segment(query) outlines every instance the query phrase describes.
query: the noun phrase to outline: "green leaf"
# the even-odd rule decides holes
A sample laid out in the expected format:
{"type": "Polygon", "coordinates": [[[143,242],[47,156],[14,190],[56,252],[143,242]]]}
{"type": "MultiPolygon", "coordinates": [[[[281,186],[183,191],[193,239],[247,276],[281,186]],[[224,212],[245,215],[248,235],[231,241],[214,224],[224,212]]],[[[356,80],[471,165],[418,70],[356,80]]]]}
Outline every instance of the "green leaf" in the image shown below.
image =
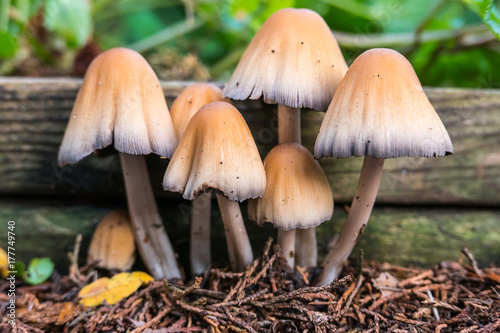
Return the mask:
{"type": "Polygon", "coordinates": [[[54,263],[50,259],[45,257],[46,258],[35,258],[31,260],[28,267],[27,272],[24,277],[24,281],[32,285],[40,284],[46,280],[51,276],[54,269],[54,263]]]}
{"type": "Polygon", "coordinates": [[[500,40],[500,13],[497,7],[494,5],[493,0],[462,0],[465,5],[471,10],[478,14],[482,19],[484,24],[488,26],[496,38],[500,40]]]}
{"type": "Polygon", "coordinates": [[[0,32],[0,58],[6,58],[10,57],[14,55],[18,47],[18,44],[16,40],[10,33],[4,32],[0,32]]]}
{"type": "Polygon", "coordinates": [[[62,35],[66,40],[67,45],[72,48],[77,48],[83,46],[86,42],[91,30],[91,19],[89,2],[82,0],[47,0],[45,9],[44,24],[47,29],[55,33],[62,35]]]}
{"type": "Polygon", "coordinates": [[[15,265],[14,263],[14,269],[11,271],[15,271],[16,273],[15,275],[20,278],[23,278],[25,274],[26,268],[24,263],[20,261],[16,261],[15,265]]]}

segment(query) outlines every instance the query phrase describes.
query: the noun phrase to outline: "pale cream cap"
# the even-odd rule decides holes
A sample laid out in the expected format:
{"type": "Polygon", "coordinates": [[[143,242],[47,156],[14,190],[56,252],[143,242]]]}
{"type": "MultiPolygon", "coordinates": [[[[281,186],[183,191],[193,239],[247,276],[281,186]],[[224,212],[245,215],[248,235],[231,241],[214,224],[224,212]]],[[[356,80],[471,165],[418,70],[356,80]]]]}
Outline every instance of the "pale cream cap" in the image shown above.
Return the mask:
{"type": "Polygon", "coordinates": [[[249,202],[248,208],[249,218],[261,225],[266,222],[272,222],[276,228],[287,230],[299,228],[309,228],[314,227],[331,218],[333,213],[333,196],[326,175],[319,164],[308,150],[300,144],[291,142],[281,144],[273,148],[264,159],[264,163],[267,179],[266,191],[262,197],[249,202]]]}
{"type": "Polygon", "coordinates": [[[134,236],[130,220],[128,214],[122,211],[112,211],[104,216],[104,217],[99,223],[92,237],[88,252],[88,262],[95,260],[101,260],[96,266],[111,270],[127,271],[131,268],[135,260],[135,249],[134,236]]]}
{"type": "Polygon", "coordinates": [[[354,62],[339,86],[324,118],[315,145],[315,157],[342,157],[366,155],[379,158],[392,158],[410,156],[434,157],[451,154],[453,150],[451,140],[444,126],[427,97],[410,63],[398,52],[388,49],[372,49],[361,54],[354,62]]]}
{"type": "Polygon", "coordinates": [[[177,141],[161,85],[156,75],[145,59],[137,52],[123,48],[115,48],[101,54],[92,62],[87,72],[73,108],[59,152],[59,165],[72,164],[77,162],[97,149],[103,148],[113,143],[115,148],[120,152],[135,155],[144,155],[153,153],[166,157],[171,157],[177,145],[177,141]]]}
{"type": "Polygon", "coordinates": [[[223,90],[223,96],[236,100],[259,99],[262,95],[265,103],[282,105],[294,108],[310,108],[322,111],[326,110],[340,81],[347,71],[347,66],[339,47],[329,27],[320,15],[308,9],[285,8],[276,12],[268,18],[254,37],[244,53],[235,71],[223,90]]]}
{"type": "Polygon", "coordinates": [[[214,102],[204,106],[192,117],[170,162],[165,174],[163,184],[165,190],[182,193],[184,198],[190,200],[194,199],[202,193],[212,190],[223,195],[233,201],[241,201],[262,196],[265,190],[266,178],[262,161],[251,133],[243,117],[235,107],[225,102],[214,102]]]}

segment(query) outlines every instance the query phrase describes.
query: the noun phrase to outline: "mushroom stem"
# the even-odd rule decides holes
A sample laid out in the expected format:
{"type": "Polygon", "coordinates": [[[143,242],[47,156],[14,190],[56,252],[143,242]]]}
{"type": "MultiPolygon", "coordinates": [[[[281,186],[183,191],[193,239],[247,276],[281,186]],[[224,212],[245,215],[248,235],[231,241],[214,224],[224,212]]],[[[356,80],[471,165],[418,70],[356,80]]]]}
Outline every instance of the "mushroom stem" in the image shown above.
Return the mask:
{"type": "Polygon", "coordinates": [[[236,272],[243,271],[247,265],[251,264],[253,260],[253,254],[250,242],[244,224],[239,204],[237,201],[232,201],[219,194],[216,195],[220,210],[225,230],[226,238],[228,246],[228,252],[232,270],[236,272]]]}
{"type": "MultiPolygon", "coordinates": [[[[289,233],[289,231],[278,230],[278,241],[291,267],[294,267],[294,258],[289,256],[289,253],[296,253],[297,263],[301,266],[315,266],[317,253],[316,236],[316,232],[315,227],[303,230],[298,230],[291,235],[283,235],[283,233],[289,233]],[[291,246],[292,237],[295,244],[293,250],[291,246]],[[280,242],[280,239],[286,239],[286,242],[280,242]]],[[[293,108],[281,105],[278,105],[278,139],[279,143],[292,142],[301,143],[301,127],[300,108],[293,108]]]]}
{"type": "Polygon", "coordinates": [[[301,144],[301,127],[300,108],[293,108],[281,105],[278,105],[278,139],[279,143],[294,142],[301,144]]]}
{"type": "Polygon", "coordinates": [[[347,259],[362,233],[369,219],[376,197],[380,183],[384,163],[384,159],[367,156],[365,156],[356,192],[347,218],[339,239],[338,239],[330,250],[323,264],[323,270],[319,278],[319,284],[325,285],[330,283],[339,276],[343,268],[343,264],[347,259]]]}
{"type": "Polygon", "coordinates": [[[150,182],[146,164],[145,157],[141,155],[131,155],[119,153],[125,183],[128,206],[131,220],[133,225],[138,249],[142,259],[146,266],[155,279],[168,279],[181,278],[181,274],[177,264],[174,251],[168,237],[158,210],[155,200],[150,182]]]}
{"type": "Polygon", "coordinates": [[[190,258],[192,273],[194,275],[202,275],[211,264],[210,222],[211,208],[211,193],[204,193],[192,201],[191,229],[190,246],[190,258]]]}
{"type": "Polygon", "coordinates": [[[295,251],[296,231],[295,229],[287,230],[278,229],[278,234],[277,241],[282,251],[284,256],[287,260],[288,264],[293,269],[295,265],[295,251]]]}
{"type": "Polygon", "coordinates": [[[316,228],[312,228],[304,229],[300,229],[296,230],[296,265],[303,267],[313,267],[317,265],[317,251],[316,228]]]}

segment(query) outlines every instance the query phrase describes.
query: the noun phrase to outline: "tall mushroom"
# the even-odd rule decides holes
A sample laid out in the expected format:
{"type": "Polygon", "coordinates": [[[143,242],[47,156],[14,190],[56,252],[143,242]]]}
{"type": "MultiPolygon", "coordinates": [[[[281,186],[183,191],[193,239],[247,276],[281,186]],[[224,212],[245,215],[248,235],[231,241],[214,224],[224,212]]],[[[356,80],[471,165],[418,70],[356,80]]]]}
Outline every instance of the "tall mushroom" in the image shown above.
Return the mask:
{"type": "MultiPolygon", "coordinates": [[[[190,254],[191,270],[194,275],[202,275],[211,264],[210,231],[211,197],[211,193],[202,193],[200,196],[192,201],[191,219],[190,254]]],[[[184,89],[177,97],[172,105],[170,112],[174,128],[176,132],[178,140],[180,140],[191,118],[203,105],[218,101],[223,101],[221,94],[221,89],[213,84],[207,83],[196,83],[184,89]]]]}
{"type": "Polygon", "coordinates": [[[451,154],[453,150],[450,138],[443,124],[426,96],[410,63],[398,52],[388,49],[373,49],[365,52],[356,59],[340,84],[325,116],[315,146],[315,158],[332,157],[365,156],[358,185],[345,225],[339,238],[324,261],[319,283],[328,284],[340,275],[343,263],[348,257],[366,225],[373,207],[380,182],[384,159],[410,156],[433,157],[451,154]]]}
{"type": "MultiPolygon", "coordinates": [[[[333,209],[333,197],[329,183],[321,167],[310,152],[300,144],[289,142],[280,144],[272,149],[263,161],[267,179],[266,191],[261,198],[250,200],[248,210],[250,219],[254,220],[261,225],[266,222],[272,222],[276,228],[286,230],[313,228],[332,217],[333,209]]],[[[294,255],[285,255],[290,266],[294,268],[294,255]]]]}
{"type": "MultiPolygon", "coordinates": [[[[265,103],[278,104],[278,143],[293,142],[301,143],[300,118],[300,108],[310,108],[325,112],[338,84],[347,70],[347,66],[332,32],[320,15],[308,9],[285,8],[277,11],[269,17],[254,37],[244,53],[235,71],[223,90],[223,96],[238,100],[263,98],[265,103]]],[[[301,247],[306,253],[301,251],[297,254],[298,264],[302,266],[316,266],[316,239],[314,229],[310,228],[300,232],[303,243],[301,247]]],[[[295,248],[295,230],[287,231],[278,231],[278,241],[286,254],[295,248]]]]}
{"type": "Polygon", "coordinates": [[[265,171],[258,151],[250,131],[244,119],[236,108],[227,102],[214,102],[204,106],[192,117],[170,162],[166,171],[163,184],[165,190],[183,193],[185,199],[192,200],[204,192],[215,191],[223,221],[227,239],[229,256],[233,270],[240,271],[253,261],[253,254],[238,202],[251,198],[256,198],[263,195],[266,183],[265,171]]]}
{"type": "Polygon", "coordinates": [[[152,190],[144,156],[151,153],[166,157],[171,157],[177,145],[177,141],[160,82],[154,72],[144,58],[137,52],[123,48],[115,48],[101,54],[91,63],[77,97],[60,147],[58,159],[61,166],[76,163],[94,151],[112,144],[119,152],[126,189],[128,207],[139,251],[144,262],[151,273],[156,279],[181,277],[173,249],[161,220],[152,190]]]}

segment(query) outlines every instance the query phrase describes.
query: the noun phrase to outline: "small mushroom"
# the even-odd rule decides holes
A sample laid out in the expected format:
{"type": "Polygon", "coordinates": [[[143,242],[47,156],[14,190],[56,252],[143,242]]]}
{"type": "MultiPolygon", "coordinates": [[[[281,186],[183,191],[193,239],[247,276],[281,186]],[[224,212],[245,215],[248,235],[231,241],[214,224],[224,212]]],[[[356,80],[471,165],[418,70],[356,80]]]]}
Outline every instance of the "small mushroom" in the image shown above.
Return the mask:
{"type": "Polygon", "coordinates": [[[76,163],[94,151],[112,144],[119,152],[125,185],[129,212],[134,229],[137,244],[141,257],[151,273],[157,279],[181,278],[180,270],[177,265],[175,254],[160,217],[151,186],[144,156],[151,153],[166,157],[171,157],[177,145],[177,141],[160,82],[152,69],[144,58],[137,52],[124,48],[116,48],[105,52],[95,58],[88,69],[74,105],[60,148],[58,159],[61,166],[76,163]]]}
{"type": "MultiPolygon", "coordinates": [[[[264,102],[270,104],[278,104],[278,143],[293,142],[301,143],[300,116],[300,108],[308,108],[323,111],[327,109],[337,86],[348,69],[340,49],[329,27],[320,15],[309,9],[284,8],[273,13],[260,28],[245,51],[235,71],[223,90],[223,96],[238,100],[263,98],[264,102]]],[[[298,231],[297,246],[297,263],[302,266],[316,266],[316,234],[313,228],[298,231]]],[[[278,230],[278,238],[291,237],[283,234],[294,232],[290,231],[278,230]]]]}
{"type": "Polygon", "coordinates": [[[452,142],[443,124],[428,99],[410,63],[398,52],[388,49],[373,49],[365,52],[356,59],[339,86],[324,118],[314,148],[315,158],[328,157],[341,158],[351,156],[365,156],[357,189],[344,227],[339,238],[324,261],[319,283],[328,284],[340,275],[343,264],[350,254],[366,225],[373,207],[381,178],[384,160],[388,158],[409,157],[434,157],[447,155],[453,152],[452,142]]]}
{"type": "Polygon", "coordinates": [[[99,260],[97,267],[113,271],[129,271],[135,260],[135,248],[133,231],[128,214],[123,211],[112,211],[104,216],[104,217],[99,223],[93,234],[88,251],[88,262],[99,260]]]}
{"type": "MultiPolygon", "coordinates": [[[[261,198],[250,200],[248,208],[249,217],[261,225],[266,222],[272,222],[276,228],[286,230],[294,230],[298,228],[306,229],[315,227],[322,222],[331,218],[333,213],[333,197],[329,183],[320,165],[306,148],[299,144],[290,142],[278,145],[271,150],[264,160],[267,181],[265,193],[261,198]]],[[[295,236],[293,232],[285,234],[292,237],[278,238],[278,242],[290,266],[294,267],[295,236]]]]}
{"type": "Polygon", "coordinates": [[[191,119],[169,164],[164,177],[163,185],[165,190],[183,193],[184,199],[193,200],[202,193],[212,191],[216,192],[226,234],[229,256],[233,270],[240,271],[253,261],[252,250],[244,224],[238,201],[260,197],[264,193],[266,181],[264,168],[252,135],[244,119],[236,108],[227,102],[215,102],[203,106],[191,119]]]}
{"type": "MultiPolygon", "coordinates": [[[[211,197],[211,193],[202,193],[200,196],[192,201],[191,219],[190,254],[191,270],[194,275],[202,275],[211,264],[210,231],[211,197]]],[[[223,101],[220,88],[210,83],[196,83],[184,89],[178,96],[173,103],[170,112],[172,120],[177,136],[178,140],[180,140],[191,118],[203,105],[218,101],[223,101]]]]}

